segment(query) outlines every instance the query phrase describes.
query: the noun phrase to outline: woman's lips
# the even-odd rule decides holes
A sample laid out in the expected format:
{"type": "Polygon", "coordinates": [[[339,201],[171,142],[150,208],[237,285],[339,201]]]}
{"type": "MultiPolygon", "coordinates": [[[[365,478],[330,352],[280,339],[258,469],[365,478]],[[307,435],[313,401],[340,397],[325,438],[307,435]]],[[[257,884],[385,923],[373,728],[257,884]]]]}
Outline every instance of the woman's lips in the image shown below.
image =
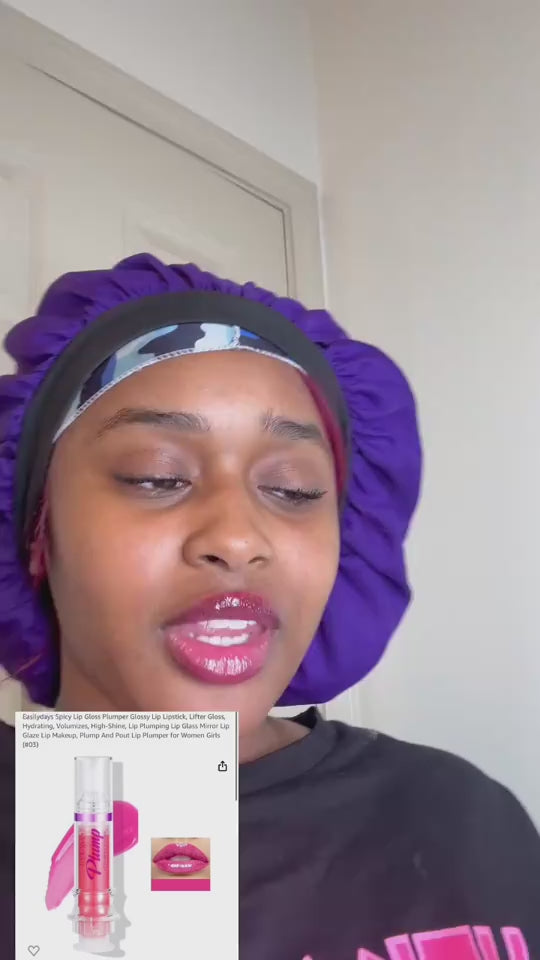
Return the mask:
{"type": "Polygon", "coordinates": [[[162,848],[154,855],[153,860],[157,867],[164,872],[174,875],[187,875],[202,871],[209,863],[208,857],[199,849],[192,844],[172,843],[162,848]]]}
{"type": "Polygon", "coordinates": [[[183,613],[165,628],[165,635],[168,648],[177,664],[197,679],[214,684],[230,684],[242,682],[256,675],[264,666],[269,650],[270,643],[279,626],[279,621],[275,613],[258,596],[236,593],[211,598],[183,613]]]}

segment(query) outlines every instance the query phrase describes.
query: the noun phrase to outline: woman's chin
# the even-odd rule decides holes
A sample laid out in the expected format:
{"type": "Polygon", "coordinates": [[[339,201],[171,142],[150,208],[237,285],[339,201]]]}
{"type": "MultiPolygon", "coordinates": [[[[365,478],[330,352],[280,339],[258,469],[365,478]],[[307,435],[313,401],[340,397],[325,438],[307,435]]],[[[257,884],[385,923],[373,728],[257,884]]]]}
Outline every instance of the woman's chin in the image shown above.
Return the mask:
{"type": "MultiPolygon", "coordinates": [[[[275,691],[271,689],[266,689],[261,676],[240,682],[223,684],[206,683],[176,673],[172,676],[149,679],[144,688],[132,692],[128,699],[132,705],[129,710],[144,712],[181,712],[185,713],[206,712],[234,712],[239,714],[240,730],[241,735],[254,731],[263,723],[273,706],[275,691]]],[[[125,706],[118,705],[111,709],[126,710],[125,706]]]]}

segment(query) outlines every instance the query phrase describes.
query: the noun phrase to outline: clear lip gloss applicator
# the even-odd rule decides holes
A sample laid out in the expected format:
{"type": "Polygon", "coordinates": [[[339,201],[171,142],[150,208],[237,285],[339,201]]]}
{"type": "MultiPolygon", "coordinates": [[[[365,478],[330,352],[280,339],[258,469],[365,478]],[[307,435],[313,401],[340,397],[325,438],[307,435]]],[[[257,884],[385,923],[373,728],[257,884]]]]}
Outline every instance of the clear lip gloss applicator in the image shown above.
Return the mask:
{"type": "Polygon", "coordinates": [[[74,931],[79,937],[74,949],[96,954],[105,953],[113,949],[113,944],[110,938],[114,918],[111,873],[113,854],[112,757],[81,756],[75,758],[75,822],[74,827],[75,885],[75,907],[72,916],[74,931]]]}

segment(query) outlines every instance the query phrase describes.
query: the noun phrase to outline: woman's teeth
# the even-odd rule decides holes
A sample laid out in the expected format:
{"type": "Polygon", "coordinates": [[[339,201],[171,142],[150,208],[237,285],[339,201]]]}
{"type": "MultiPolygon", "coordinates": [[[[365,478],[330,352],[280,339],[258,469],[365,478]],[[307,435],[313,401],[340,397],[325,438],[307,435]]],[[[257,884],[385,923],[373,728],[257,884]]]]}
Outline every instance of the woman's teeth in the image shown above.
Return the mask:
{"type": "Polygon", "coordinates": [[[193,638],[200,642],[219,647],[229,647],[247,642],[257,625],[256,621],[229,620],[220,619],[211,620],[198,624],[193,631],[193,638]]]}
{"type": "Polygon", "coordinates": [[[249,633],[242,633],[236,637],[232,637],[201,635],[197,635],[196,639],[200,642],[214,646],[225,647],[244,644],[249,638],[249,633]]]}

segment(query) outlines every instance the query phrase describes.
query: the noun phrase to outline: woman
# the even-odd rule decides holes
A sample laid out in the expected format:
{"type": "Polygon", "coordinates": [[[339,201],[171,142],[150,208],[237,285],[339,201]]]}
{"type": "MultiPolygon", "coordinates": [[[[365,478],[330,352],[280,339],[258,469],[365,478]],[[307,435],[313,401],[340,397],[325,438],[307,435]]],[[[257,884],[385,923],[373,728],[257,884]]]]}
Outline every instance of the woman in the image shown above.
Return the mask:
{"type": "MultiPolygon", "coordinates": [[[[398,369],[377,350],[349,339],[325,311],[310,311],[249,284],[240,287],[190,267],[169,267],[143,254],[106,271],[68,275],[51,286],[35,317],[12,329],[5,345],[17,363],[17,374],[0,379],[0,650],[3,665],[23,681],[34,700],[64,710],[238,710],[240,715],[241,805],[241,957],[247,960],[334,960],[361,957],[497,958],[540,955],[540,842],[526,815],[509,793],[457,758],[321,719],[313,709],[290,721],[267,716],[274,704],[323,703],[362,678],[376,664],[409,602],[402,545],[419,490],[420,452],[412,394],[398,369]]],[[[1,839],[4,903],[13,872],[12,733],[4,727],[1,839]]],[[[2,929],[12,926],[7,907],[2,929]]]]}

